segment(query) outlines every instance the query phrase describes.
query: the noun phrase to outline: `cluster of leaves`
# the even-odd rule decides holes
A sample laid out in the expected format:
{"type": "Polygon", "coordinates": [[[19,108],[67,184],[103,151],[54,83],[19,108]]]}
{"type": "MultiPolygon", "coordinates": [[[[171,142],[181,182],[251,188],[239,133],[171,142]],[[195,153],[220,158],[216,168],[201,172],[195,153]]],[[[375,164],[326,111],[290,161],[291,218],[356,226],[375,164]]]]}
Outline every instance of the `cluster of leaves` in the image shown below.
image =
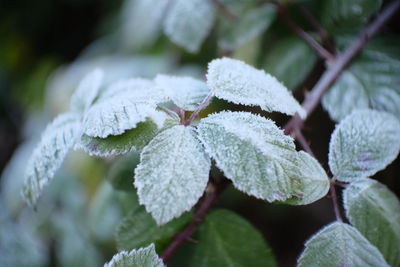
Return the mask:
{"type": "MultiPolygon", "coordinates": [[[[340,221],[328,225],[306,242],[306,247],[298,260],[299,266],[326,265],[328,261],[333,266],[398,266],[400,262],[398,245],[400,241],[400,202],[390,190],[370,177],[384,168],[397,157],[400,149],[399,94],[397,83],[400,70],[400,56],[396,47],[397,41],[390,38],[382,38],[372,42],[350,68],[344,72],[323,99],[323,106],[338,124],[332,135],[329,151],[329,167],[333,176],[331,180],[316,159],[302,151],[297,151],[292,138],[285,135],[273,121],[252,113],[224,111],[197,120],[200,111],[215,97],[237,104],[260,107],[263,111],[305,116],[305,112],[284,85],[275,78],[240,61],[228,58],[216,59],[209,63],[206,82],[189,77],[160,75],[151,80],[135,78],[106,83],[101,70],[95,70],[82,80],[71,100],[70,111],[59,116],[47,127],[39,144],[28,163],[23,194],[29,204],[35,205],[45,185],[49,183],[71,148],[80,149],[93,156],[111,157],[127,154],[117,159],[108,176],[115,188],[137,191],[138,201],[117,229],[116,238],[120,252],[105,266],[165,266],[156,254],[192,217],[190,211],[206,190],[213,161],[235,188],[247,194],[266,201],[298,205],[310,204],[326,195],[332,183],[339,181],[347,185],[343,192],[345,213],[351,225],[340,221]],[[132,167],[126,170],[127,161],[132,167]]],[[[218,17],[216,2],[209,0],[165,0],[159,1],[137,0],[128,2],[131,6],[125,31],[139,27],[146,27],[136,39],[126,40],[133,47],[145,46],[155,41],[161,28],[171,41],[191,52],[197,52],[216,21],[218,29],[218,46],[225,51],[232,51],[264,32],[274,20],[277,11],[274,5],[250,1],[217,0],[228,15],[218,17]]],[[[231,263],[244,266],[251,261],[260,266],[275,266],[274,257],[258,231],[240,217],[227,210],[216,210],[208,214],[197,232],[199,244],[191,255],[191,266],[218,266],[231,263]],[[242,248],[244,243],[252,250],[242,248]],[[236,232],[233,239],[229,232],[236,232]]],[[[308,47],[298,39],[285,36],[271,46],[264,59],[265,68],[272,74],[284,81],[288,88],[294,89],[314,65],[316,58],[308,47]],[[305,65],[300,73],[294,66],[300,63],[305,65]]],[[[381,6],[381,1],[359,1],[351,6],[346,1],[331,1],[322,2],[321,24],[331,32],[339,45],[348,43],[347,35],[359,29],[381,6]]]]}

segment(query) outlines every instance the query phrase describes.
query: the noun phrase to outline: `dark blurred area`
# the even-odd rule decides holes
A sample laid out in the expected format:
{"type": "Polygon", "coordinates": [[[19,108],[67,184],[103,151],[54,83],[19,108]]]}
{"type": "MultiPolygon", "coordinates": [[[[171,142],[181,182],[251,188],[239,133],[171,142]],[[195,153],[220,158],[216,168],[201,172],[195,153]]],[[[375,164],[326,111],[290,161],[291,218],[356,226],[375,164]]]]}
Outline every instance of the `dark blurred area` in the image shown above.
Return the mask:
{"type": "MultiPolygon", "coordinates": [[[[88,45],[105,33],[111,31],[122,4],[121,0],[116,1],[96,0],[41,0],[33,1],[13,0],[0,3],[0,174],[23,139],[23,126],[30,113],[40,112],[43,108],[46,84],[49,75],[59,66],[74,61],[88,45]]],[[[261,231],[277,257],[280,266],[293,266],[305,240],[323,226],[335,219],[331,201],[327,197],[311,205],[301,207],[272,204],[246,196],[230,187],[218,202],[217,206],[231,209],[242,215],[261,231]]],[[[320,106],[305,124],[304,134],[324,169],[328,169],[327,160],[329,139],[335,125],[320,106]]],[[[400,196],[400,160],[398,159],[387,168],[374,176],[400,196]]],[[[179,59],[181,62],[198,64],[202,66],[212,58],[219,56],[215,52],[215,45],[211,36],[200,54],[194,56],[186,54],[179,59]]],[[[298,99],[302,99],[305,91],[310,90],[325,68],[320,60],[315,66],[310,77],[301,84],[295,95],[298,99]]],[[[382,31],[400,35],[400,12],[389,22],[382,31]]],[[[288,117],[275,116],[279,125],[283,126],[288,117]]]]}

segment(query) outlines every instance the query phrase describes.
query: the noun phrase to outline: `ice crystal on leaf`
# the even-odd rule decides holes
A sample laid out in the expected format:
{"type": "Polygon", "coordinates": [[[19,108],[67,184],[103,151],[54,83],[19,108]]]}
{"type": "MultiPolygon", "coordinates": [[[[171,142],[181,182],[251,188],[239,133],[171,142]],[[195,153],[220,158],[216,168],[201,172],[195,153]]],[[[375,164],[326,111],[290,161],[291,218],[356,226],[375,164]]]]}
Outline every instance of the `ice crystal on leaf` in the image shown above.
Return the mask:
{"type": "Polygon", "coordinates": [[[199,80],[194,79],[190,77],[179,77],[163,75],[159,75],[155,78],[155,82],[160,91],[164,92],[176,105],[184,110],[190,111],[194,111],[203,101],[206,98],[210,91],[206,83],[199,80]]]}
{"type": "Polygon", "coordinates": [[[69,150],[74,144],[76,140],[80,135],[80,115],[73,113],[66,113],[59,116],[50,124],[48,126],[42,135],[40,143],[39,143],[28,162],[25,177],[25,183],[23,189],[23,194],[26,201],[31,205],[35,205],[37,200],[39,197],[44,186],[48,184],[53,177],[56,171],[61,165],[69,150]]]}
{"type": "Polygon", "coordinates": [[[306,112],[287,89],[274,77],[261,70],[258,70],[238,60],[226,58],[216,59],[209,63],[207,77],[207,82],[210,88],[215,91],[215,96],[222,99],[238,104],[255,106],[259,106],[264,110],[270,112],[275,111],[291,115],[293,115],[297,112],[303,119],[306,115],[306,112]]]}
{"type": "Polygon", "coordinates": [[[363,179],[351,183],[343,192],[344,205],[348,219],[370,242],[378,248],[391,266],[399,266],[400,262],[400,203],[396,196],[384,185],[371,179],[363,179]]]}
{"type": "Polygon", "coordinates": [[[153,243],[147,247],[138,249],[134,249],[129,252],[125,251],[120,252],[114,255],[110,262],[106,263],[103,267],[165,267],[161,259],[157,256],[153,243]]]}
{"type": "Polygon", "coordinates": [[[210,168],[210,160],[204,151],[202,146],[196,137],[195,132],[192,127],[186,127],[182,125],[177,125],[158,134],[143,150],[141,154],[141,162],[135,170],[135,185],[138,191],[140,203],[145,205],[147,211],[151,213],[153,217],[159,225],[166,223],[172,219],[181,215],[183,212],[191,209],[201,196],[207,184],[210,168]]]}
{"type": "Polygon", "coordinates": [[[337,179],[341,181],[349,182],[355,179],[368,177],[374,174],[378,171],[384,168],[396,158],[400,149],[400,123],[394,116],[389,113],[371,110],[360,110],[354,112],[348,116],[338,124],[331,137],[329,153],[329,165],[332,172],[337,179]]]}
{"type": "Polygon", "coordinates": [[[208,154],[215,159],[217,165],[224,173],[228,179],[232,180],[235,187],[248,194],[271,202],[275,200],[283,201],[293,196],[296,189],[292,187],[297,183],[291,179],[296,179],[289,174],[293,166],[297,166],[297,153],[292,138],[286,135],[276,126],[274,122],[253,114],[245,112],[223,112],[211,115],[206,118],[201,120],[198,126],[199,137],[205,147],[208,154]]]}
{"type": "Polygon", "coordinates": [[[305,249],[298,260],[298,267],[323,266],[329,267],[344,266],[381,266],[379,267],[389,266],[385,261],[382,255],[375,246],[374,246],[355,228],[347,224],[339,222],[334,222],[321,230],[308,240],[305,245],[305,249]]]}
{"type": "Polygon", "coordinates": [[[102,70],[96,69],[84,77],[78,86],[78,87],[74,93],[71,98],[71,102],[70,106],[72,111],[81,112],[85,112],[90,106],[94,101],[97,96],[102,84],[104,74],[102,70]]]}

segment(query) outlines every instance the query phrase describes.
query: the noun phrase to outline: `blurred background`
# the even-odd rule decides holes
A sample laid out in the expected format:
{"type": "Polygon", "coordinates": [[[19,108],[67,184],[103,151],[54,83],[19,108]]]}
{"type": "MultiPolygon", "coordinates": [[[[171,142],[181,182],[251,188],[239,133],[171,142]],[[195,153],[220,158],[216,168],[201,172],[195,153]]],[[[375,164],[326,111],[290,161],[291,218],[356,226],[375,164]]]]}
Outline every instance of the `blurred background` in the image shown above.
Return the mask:
{"type": "MultiPolygon", "coordinates": [[[[0,266],[99,266],[110,259],[117,249],[125,246],[115,242],[115,230],[124,216],[138,206],[133,188],[120,190],[113,179],[121,175],[130,181],[138,156],[133,154],[123,158],[99,160],[76,150],[71,153],[52,183],[46,189],[35,211],[27,207],[20,197],[25,165],[46,124],[68,108],[69,98],[81,78],[95,67],[105,69],[107,82],[130,77],[152,78],[159,73],[190,76],[205,80],[207,63],[218,56],[226,55],[243,60],[274,75],[288,87],[301,102],[306,91],[311,89],[325,69],[325,63],[279,19],[273,7],[262,5],[258,1],[224,0],[219,2],[226,6],[216,10],[215,19],[201,45],[195,52],[171,41],[172,37],[162,33],[162,20],[170,6],[164,1],[128,0],[39,0],[35,1],[7,0],[0,4],[0,260],[0,266]]],[[[324,225],[334,220],[331,200],[327,197],[311,205],[301,207],[267,203],[247,196],[230,187],[222,195],[216,206],[230,209],[243,216],[261,232],[276,256],[280,266],[293,266],[302,249],[305,240],[324,225]]],[[[364,14],[348,14],[350,18],[362,17],[345,31],[336,23],[342,19],[330,15],[337,22],[331,23],[325,19],[328,8],[324,1],[304,0],[288,5],[288,15],[299,25],[318,39],[316,31],[298,10],[302,7],[307,8],[334,36],[331,40],[339,51],[388,2],[383,1],[364,14]]],[[[321,164],[326,168],[329,139],[335,124],[327,106],[318,108],[306,123],[304,133],[321,164]]],[[[377,42],[382,54],[389,53],[400,55],[400,12],[384,27],[377,42]]],[[[400,196],[399,158],[385,170],[373,176],[400,196]]],[[[220,101],[215,101],[202,115],[224,109],[247,110],[275,119],[281,127],[289,118],[276,114],[267,114],[256,108],[243,107],[220,101]]],[[[398,95],[400,86],[399,56],[394,64],[398,95]]],[[[157,248],[160,253],[167,243],[168,238],[157,248]]],[[[182,266],[173,261],[171,266],[182,266]]],[[[395,104],[393,110],[400,110],[395,104]]]]}

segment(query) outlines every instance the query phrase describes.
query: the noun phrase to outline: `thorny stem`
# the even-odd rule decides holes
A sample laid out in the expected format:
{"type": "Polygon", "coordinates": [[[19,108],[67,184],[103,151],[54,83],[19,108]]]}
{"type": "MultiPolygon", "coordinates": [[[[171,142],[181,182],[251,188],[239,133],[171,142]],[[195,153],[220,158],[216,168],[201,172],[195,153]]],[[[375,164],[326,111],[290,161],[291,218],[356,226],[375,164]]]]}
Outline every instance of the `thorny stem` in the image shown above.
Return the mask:
{"type": "Polygon", "coordinates": [[[288,25],[291,30],[308,44],[320,57],[328,61],[332,61],[334,60],[334,56],[322,46],[310,35],[306,32],[300,27],[296,24],[293,21],[288,15],[287,12],[286,7],[278,3],[276,3],[278,10],[279,18],[280,18],[288,25]]]}
{"type": "Polygon", "coordinates": [[[224,187],[219,187],[211,181],[208,184],[205,195],[200,201],[198,208],[190,224],[186,226],[182,232],[175,236],[174,240],[170,244],[164,251],[161,256],[162,260],[166,263],[169,259],[181,245],[183,245],[185,241],[189,240],[191,236],[194,232],[214,203],[221,192],[223,191],[224,187]]]}
{"type": "Polygon", "coordinates": [[[334,209],[336,219],[341,222],[343,222],[342,215],[341,217],[339,206],[338,199],[335,186],[335,178],[332,178],[330,185],[330,189],[331,197],[334,209]]]}
{"type": "MultiPolygon", "coordinates": [[[[362,31],[358,38],[354,40],[344,53],[338,55],[333,63],[324,73],[312,90],[307,94],[301,106],[306,110],[308,117],[313,112],[320,102],[322,96],[330,87],[355,56],[359,53],[366,44],[378,31],[385,23],[389,19],[394,15],[400,6],[400,0],[396,0],[387,5],[387,6],[375,20],[362,31]]],[[[285,133],[289,134],[296,131],[294,130],[302,127],[304,122],[297,114],[285,125],[285,133]]]]}

